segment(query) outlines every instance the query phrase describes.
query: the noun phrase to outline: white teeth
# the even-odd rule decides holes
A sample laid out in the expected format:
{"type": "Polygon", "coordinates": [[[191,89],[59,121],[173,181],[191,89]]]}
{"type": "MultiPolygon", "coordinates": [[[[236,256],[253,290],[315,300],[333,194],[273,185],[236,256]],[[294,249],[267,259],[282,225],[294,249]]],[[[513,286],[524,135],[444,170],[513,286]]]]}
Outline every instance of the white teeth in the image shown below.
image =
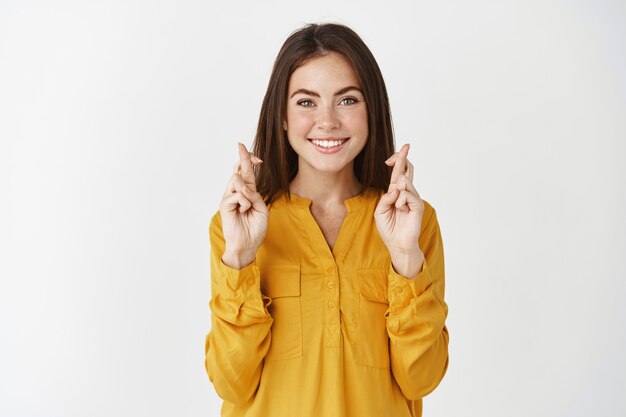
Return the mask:
{"type": "Polygon", "coordinates": [[[331,148],[339,145],[346,141],[348,139],[344,139],[340,140],[312,140],[312,141],[315,145],[320,146],[326,148],[331,148]]]}

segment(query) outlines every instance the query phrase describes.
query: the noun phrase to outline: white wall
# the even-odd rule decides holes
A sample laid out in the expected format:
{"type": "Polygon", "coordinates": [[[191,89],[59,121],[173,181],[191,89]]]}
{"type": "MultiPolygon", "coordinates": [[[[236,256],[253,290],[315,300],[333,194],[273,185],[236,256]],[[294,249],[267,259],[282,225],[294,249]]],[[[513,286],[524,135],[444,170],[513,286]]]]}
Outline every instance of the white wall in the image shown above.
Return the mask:
{"type": "Polygon", "coordinates": [[[425,416],[626,416],[625,304],[626,276],[626,169],[626,4],[614,1],[386,2],[259,2],[218,4],[206,1],[118,0],[103,2],[2,0],[0,12],[0,416],[219,416],[220,402],[204,371],[204,337],[210,327],[208,302],[210,298],[208,226],[236,160],[236,141],[251,142],[271,66],[279,47],[290,32],[307,22],[335,21],[351,25],[366,41],[379,61],[389,89],[398,143],[410,142],[417,191],[437,209],[445,245],[450,343],[450,369],[440,387],[425,399],[425,416]]]}

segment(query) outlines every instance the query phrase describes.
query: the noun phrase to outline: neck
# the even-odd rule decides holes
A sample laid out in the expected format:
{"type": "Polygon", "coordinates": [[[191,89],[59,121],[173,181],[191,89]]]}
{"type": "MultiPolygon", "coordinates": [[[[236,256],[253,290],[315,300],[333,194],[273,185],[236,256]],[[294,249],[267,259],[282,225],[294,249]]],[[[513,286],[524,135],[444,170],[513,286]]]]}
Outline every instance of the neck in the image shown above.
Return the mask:
{"type": "Polygon", "coordinates": [[[354,174],[353,169],[353,165],[350,164],[339,172],[323,172],[305,169],[300,169],[290,184],[290,192],[302,197],[312,200],[313,204],[325,206],[334,205],[343,205],[345,200],[355,196],[359,193],[361,185],[354,174]]]}

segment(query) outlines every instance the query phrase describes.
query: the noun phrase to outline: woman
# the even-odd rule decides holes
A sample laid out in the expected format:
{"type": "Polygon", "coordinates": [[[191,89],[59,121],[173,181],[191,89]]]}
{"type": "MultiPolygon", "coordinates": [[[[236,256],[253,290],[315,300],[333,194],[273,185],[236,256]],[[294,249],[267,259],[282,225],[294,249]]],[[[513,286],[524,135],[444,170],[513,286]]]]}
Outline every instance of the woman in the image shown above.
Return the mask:
{"type": "Polygon", "coordinates": [[[206,371],[223,403],[222,416],[421,416],[422,398],[440,383],[448,367],[448,333],[445,323],[448,309],[444,299],[444,268],[442,240],[435,210],[421,198],[413,185],[413,165],[407,160],[408,144],[394,154],[392,126],[386,88],[377,63],[365,43],[350,29],[338,24],[308,25],[290,35],[278,54],[262,107],[252,154],[239,143],[239,162],[210,226],[212,291],[212,328],[206,339],[206,371]]]}

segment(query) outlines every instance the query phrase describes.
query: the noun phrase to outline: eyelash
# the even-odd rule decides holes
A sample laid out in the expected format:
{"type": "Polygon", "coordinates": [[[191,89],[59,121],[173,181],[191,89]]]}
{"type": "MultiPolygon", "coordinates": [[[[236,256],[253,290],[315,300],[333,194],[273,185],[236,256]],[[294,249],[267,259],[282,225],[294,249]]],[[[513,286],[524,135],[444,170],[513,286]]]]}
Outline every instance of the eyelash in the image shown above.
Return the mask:
{"type": "MultiPolygon", "coordinates": [[[[306,99],[302,99],[297,102],[297,104],[303,107],[312,107],[309,105],[303,105],[303,103],[313,103],[312,100],[306,99]]],[[[346,97],[341,100],[341,102],[342,102],[346,100],[352,100],[352,102],[346,105],[350,105],[355,104],[359,102],[360,101],[353,97],[346,97]]]]}

